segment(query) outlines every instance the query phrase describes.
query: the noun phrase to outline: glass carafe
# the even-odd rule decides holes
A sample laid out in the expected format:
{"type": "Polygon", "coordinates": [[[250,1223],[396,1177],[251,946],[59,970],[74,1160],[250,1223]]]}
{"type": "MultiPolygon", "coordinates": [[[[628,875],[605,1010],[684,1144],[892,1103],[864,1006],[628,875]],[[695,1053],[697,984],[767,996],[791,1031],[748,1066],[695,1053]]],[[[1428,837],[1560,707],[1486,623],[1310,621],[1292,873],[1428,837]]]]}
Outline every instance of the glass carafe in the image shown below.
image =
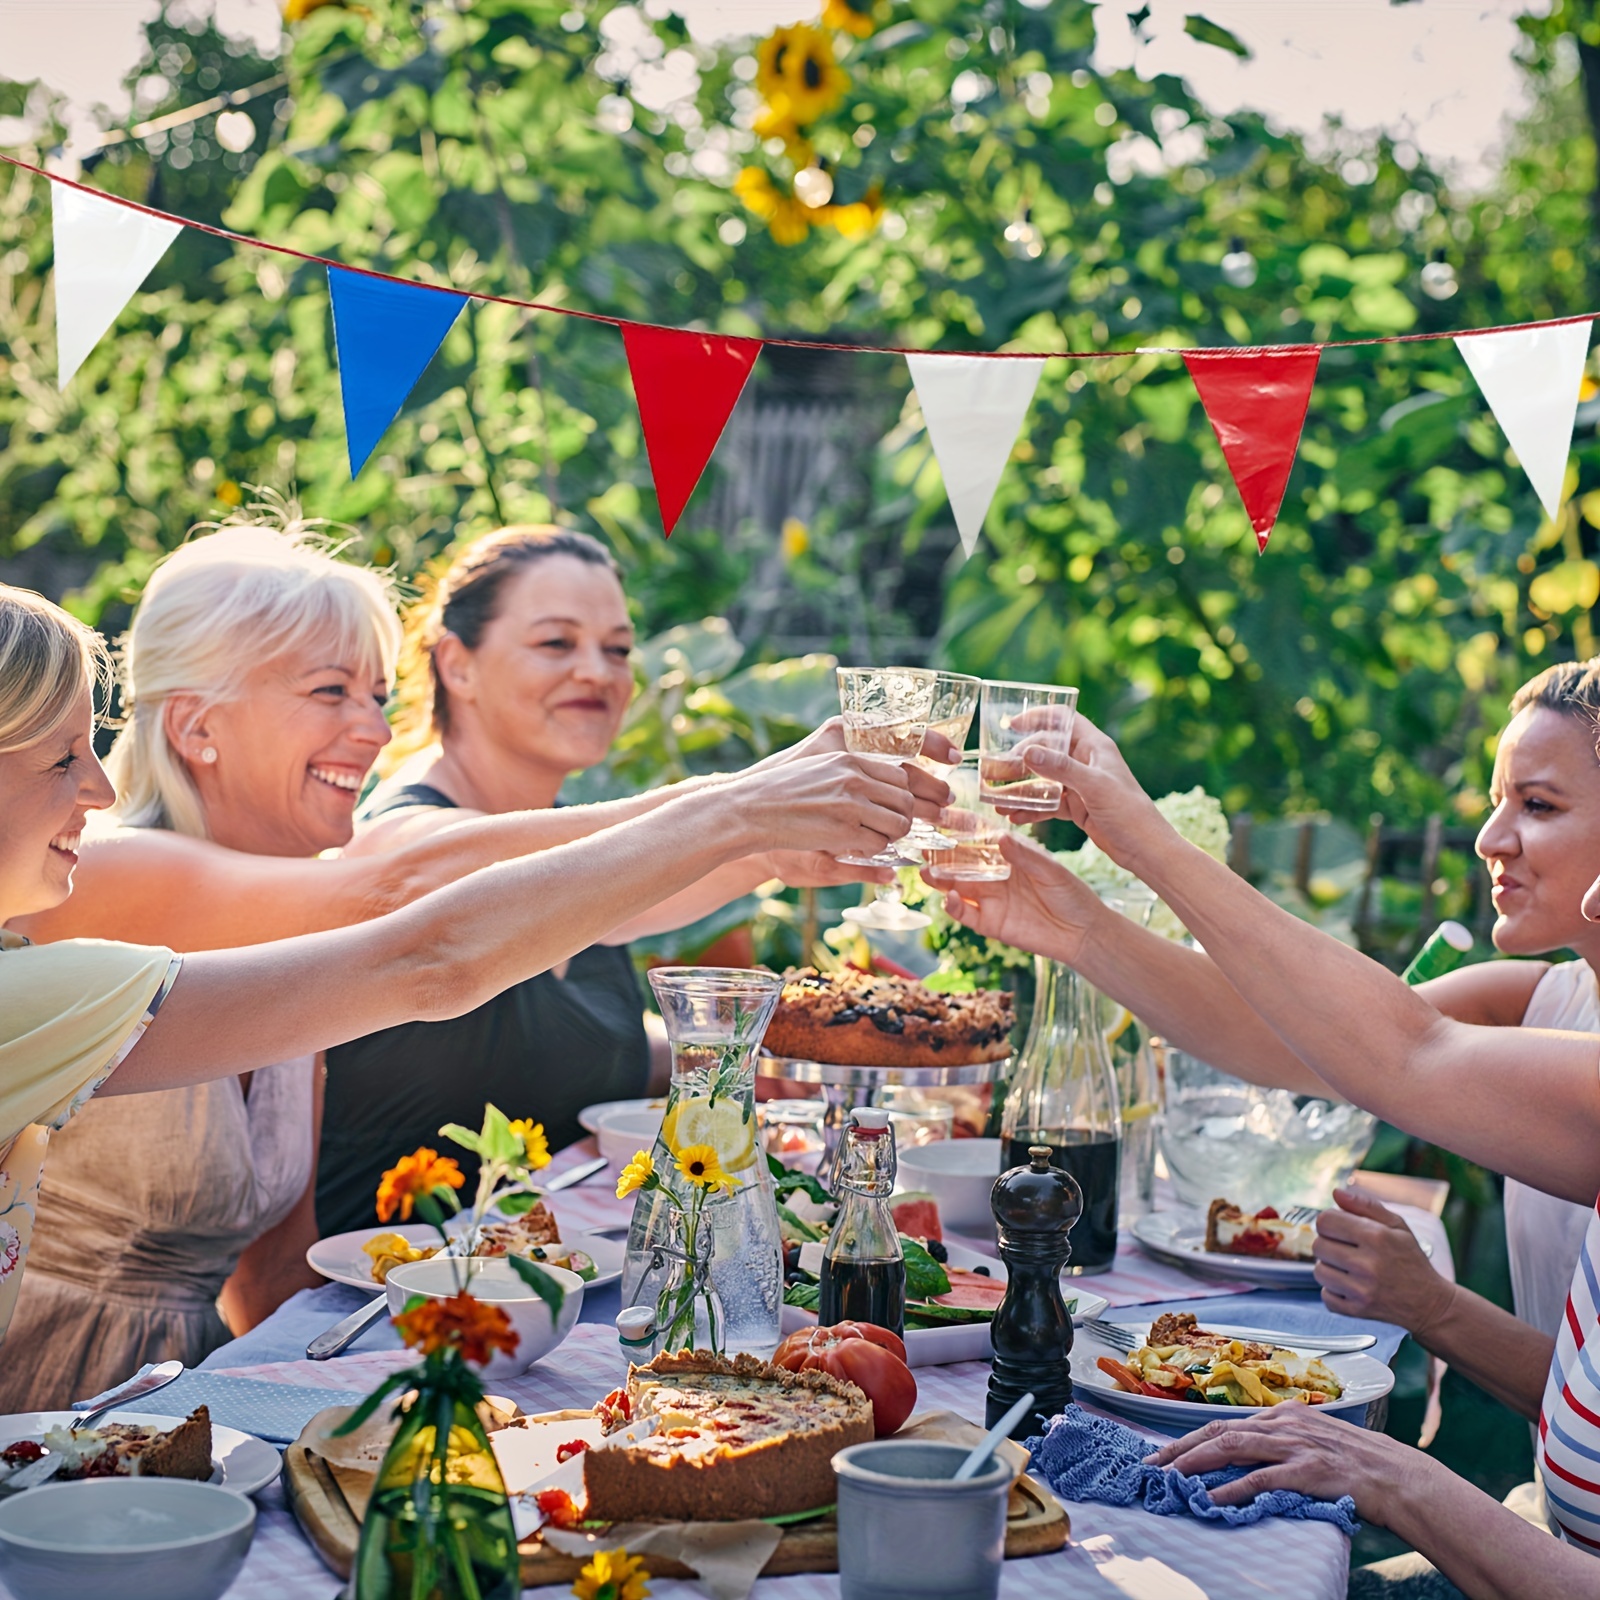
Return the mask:
{"type": "Polygon", "coordinates": [[[1070,1232],[1071,1255],[1066,1271],[1075,1274],[1103,1272],[1111,1267],[1116,1248],[1122,1129],[1119,1088],[1102,1018],[1103,997],[1068,966],[1037,957],[1036,994],[1029,1032],[1014,1071],[1002,1118],[1003,1170],[1028,1165],[1030,1147],[1049,1146],[1052,1164],[1070,1172],[1083,1194],[1083,1213],[1070,1232]]]}
{"type": "Polygon", "coordinates": [[[649,974],[672,1050],[672,1080],[661,1129],[651,1154],[658,1185],[640,1190],[630,1227],[622,1286],[623,1306],[650,1306],[656,1311],[654,1348],[640,1351],[639,1360],[665,1349],[703,1348],[768,1357],[781,1339],[783,1261],[777,1209],[754,1108],[757,1050],[782,986],[771,973],[729,968],[660,968],[649,974]]]}

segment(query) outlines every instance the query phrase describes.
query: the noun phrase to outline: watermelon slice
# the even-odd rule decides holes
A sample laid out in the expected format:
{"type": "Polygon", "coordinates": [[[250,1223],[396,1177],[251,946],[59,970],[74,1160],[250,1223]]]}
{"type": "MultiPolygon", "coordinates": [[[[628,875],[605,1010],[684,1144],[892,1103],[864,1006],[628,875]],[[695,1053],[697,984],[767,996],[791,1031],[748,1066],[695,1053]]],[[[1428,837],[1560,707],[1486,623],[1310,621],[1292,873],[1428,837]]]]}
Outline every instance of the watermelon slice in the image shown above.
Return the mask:
{"type": "Polygon", "coordinates": [[[930,1192],[909,1191],[891,1198],[890,1208],[897,1232],[924,1242],[942,1241],[942,1231],[936,1199],[930,1192]]]}
{"type": "Polygon", "coordinates": [[[991,1311],[997,1309],[1005,1293],[1005,1281],[966,1270],[946,1267],[951,1286],[950,1291],[932,1297],[934,1304],[975,1310],[984,1309],[991,1311]]]}

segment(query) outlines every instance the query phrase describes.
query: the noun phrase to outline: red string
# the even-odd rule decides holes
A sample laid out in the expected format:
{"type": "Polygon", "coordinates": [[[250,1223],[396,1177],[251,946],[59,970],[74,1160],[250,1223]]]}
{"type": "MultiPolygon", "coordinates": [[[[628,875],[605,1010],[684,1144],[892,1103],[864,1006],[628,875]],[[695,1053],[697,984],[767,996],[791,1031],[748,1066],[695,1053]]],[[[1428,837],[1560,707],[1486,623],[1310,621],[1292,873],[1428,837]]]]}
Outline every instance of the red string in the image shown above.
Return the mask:
{"type": "MultiPolygon", "coordinates": [[[[1485,334],[1563,326],[1595,320],[1596,312],[1469,330],[1460,333],[1426,332],[1326,341],[1316,344],[1209,347],[1141,347],[1131,350],[1022,352],[928,350],[914,347],[876,346],[760,335],[761,343],[781,347],[862,354],[911,355],[965,355],[988,359],[1038,359],[1109,360],[1144,354],[1242,356],[1311,349],[1353,348],[1414,342],[1429,342],[1485,334]]],[[[664,326],[568,307],[420,282],[394,274],[357,266],[172,214],[69,179],[0,151],[0,161],[107,202],[240,245],[411,288],[424,288],[473,300],[625,327],[657,327],[664,326]]]]}

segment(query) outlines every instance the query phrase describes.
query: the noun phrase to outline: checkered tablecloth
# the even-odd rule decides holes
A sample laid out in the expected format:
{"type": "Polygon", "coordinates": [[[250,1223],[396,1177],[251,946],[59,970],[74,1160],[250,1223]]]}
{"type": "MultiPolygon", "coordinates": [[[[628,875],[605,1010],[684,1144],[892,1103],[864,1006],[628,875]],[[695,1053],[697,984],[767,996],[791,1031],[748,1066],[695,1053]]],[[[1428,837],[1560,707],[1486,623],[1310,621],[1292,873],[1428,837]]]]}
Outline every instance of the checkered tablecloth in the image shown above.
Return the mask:
{"type": "MultiPolygon", "coordinates": [[[[1328,1525],[1282,1521],[1237,1529],[1086,1503],[1069,1504],[1073,1542],[1060,1553],[1005,1564],[1002,1600],[1055,1596],[1090,1600],[1343,1600],[1347,1581],[1348,1542],[1328,1525]]],[[[333,1404],[364,1394],[405,1359],[387,1328],[377,1328],[355,1352],[326,1363],[303,1360],[306,1339],[363,1302],[362,1292],[330,1286],[298,1295],[252,1333],[214,1353],[203,1365],[208,1372],[315,1387],[333,1404]]],[[[626,1370],[613,1328],[615,1289],[586,1298],[583,1320],[552,1356],[518,1379],[494,1385],[530,1411],[589,1405],[626,1370]]],[[[334,1600],[341,1588],[300,1534],[276,1485],[256,1497],[260,1516],[252,1551],[226,1600],[334,1600]]],[[[1124,1247],[1111,1271],[1091,1281],[1118,1306],[1147,1304],[1152,1312],[1191,1299],[1240,1294],[1240,1285],[1199,1280],[1124,1247]]],[[[989,1366],[970,1363],[918,1370],[919,1404],[982,1420],[989,1366]]],[[[559,1195],[552,1202],[567,1230],[625,1226],[632,1204],[614,1199],[614,1175],[607,1171],[559,1195]]],[[[1333,1321],[1312,1294],[1248,1296],[1278,1326],[1310,1329],[1333,1321]]],[[[815,1574],[760,1580],[755,1600],[835,1600],[840,1590],[837,1575],[815,1574]]],[[[657,1600],[687,1600],[700,1592],[690,1583],[660,1579],[651,1585],[657,1600]]],[[[594,1152],[586,1143],[562,1152],[550,1170],[553,1175],[594,1152]]],[[[1375,1353],[1388,1356],[1398,1341],[1397,1331],[1367,1326],[1391,1334],[1375,1353]]],[[[1218,1319],[1240,1320],[1245,1310],[1217,1308],[1218,1319]]]]}

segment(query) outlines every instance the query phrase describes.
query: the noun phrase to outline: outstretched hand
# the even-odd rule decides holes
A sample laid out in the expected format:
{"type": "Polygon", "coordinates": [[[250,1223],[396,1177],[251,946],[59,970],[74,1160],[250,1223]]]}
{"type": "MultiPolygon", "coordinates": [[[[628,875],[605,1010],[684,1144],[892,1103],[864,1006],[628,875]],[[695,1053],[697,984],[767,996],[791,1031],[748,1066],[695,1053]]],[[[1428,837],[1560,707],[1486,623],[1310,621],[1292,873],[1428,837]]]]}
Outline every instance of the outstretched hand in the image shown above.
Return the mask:
{"type": "Polygon", "coordinates": [[[1336,1208],[1323,1211],[1318,1218],[1314,1273],[1327,1307],[1346,1316],[1381,1319],[1423,1338],[1451,1306],[1456,1287],[1436,1271],[1403,1218],[1357,1188],[1335,1189],[1336,1208]]]}
{"type": "Polygon", "coordinates": [[[1018,948],[1073,964],[1093,918],[1103,910],[1099,897],[1039,845],[1016,834],[1003,838],[1000,847],[1012,870],[1009,879],[993,881],[956,880],[932,865],[922,868],[923,881],[945,892],[945,907],[951,917],[981,934],[1018,948]]]}

